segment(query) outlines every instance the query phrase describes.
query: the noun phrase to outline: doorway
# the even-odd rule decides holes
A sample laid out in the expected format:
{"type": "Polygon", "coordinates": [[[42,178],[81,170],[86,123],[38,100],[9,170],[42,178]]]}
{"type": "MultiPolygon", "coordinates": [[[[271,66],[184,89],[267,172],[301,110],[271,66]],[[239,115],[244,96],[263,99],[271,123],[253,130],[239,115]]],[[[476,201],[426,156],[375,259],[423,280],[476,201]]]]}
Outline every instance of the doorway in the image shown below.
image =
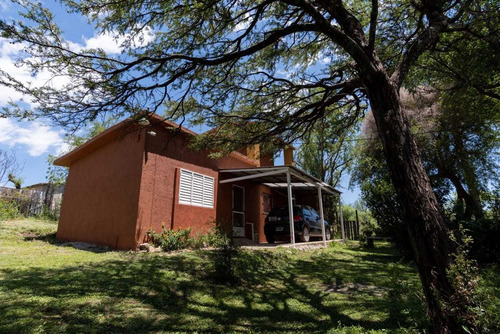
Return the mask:
{"type": "Polygon", "coordinates": [[[232,207],[233,211],[232,218],[233,233],[233,237],[244,237],[245,233],[245,188],[240,186],[233,185],[232,192],[232,207]]]}

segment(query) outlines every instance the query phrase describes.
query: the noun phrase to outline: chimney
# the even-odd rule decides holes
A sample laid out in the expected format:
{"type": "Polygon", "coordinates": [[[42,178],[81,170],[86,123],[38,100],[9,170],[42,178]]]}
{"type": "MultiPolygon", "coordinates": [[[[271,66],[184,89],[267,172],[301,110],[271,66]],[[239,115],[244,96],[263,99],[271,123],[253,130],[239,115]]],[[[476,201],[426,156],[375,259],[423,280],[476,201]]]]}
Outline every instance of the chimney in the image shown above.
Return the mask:
{"type": "MultiPolygon", "coordinates": [[[[253,144],[255,145],[247,146],[246,149],[246,153],[247,157],[248,157],[259,162],[260,162],[260,145],[258,144],[253,144]]],[[[260,164],[259,165],[260,167],[260,164]]]]}
{"type": "Polygon", "coordinates": [[[288,165],[293,166],[294,164],[293,155],[293,151],[296,149],[291,145],[287,145],[284,149],[284,165],[288,165]]]}

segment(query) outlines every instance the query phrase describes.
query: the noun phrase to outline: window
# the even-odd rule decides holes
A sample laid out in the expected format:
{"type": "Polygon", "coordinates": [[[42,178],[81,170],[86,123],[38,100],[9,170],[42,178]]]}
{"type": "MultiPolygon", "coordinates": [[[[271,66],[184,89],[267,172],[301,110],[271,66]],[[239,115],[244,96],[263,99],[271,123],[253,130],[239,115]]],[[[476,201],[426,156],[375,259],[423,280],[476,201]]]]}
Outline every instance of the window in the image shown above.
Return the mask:
{"type": "Polygon", "coordinates": [[[187,170],[181,168],[180,173],[179,200],[179,203],[184,204],[213,208],[214,196],[214,178],[187,170]]]}
{"type": "Polygon", "coordinates": [[[262,193],[263,203],[263,212],[264,214],[268,214],[271,211],[272,207],[272,197],[268,194],[264,193],[263,195],[262,193]]]}

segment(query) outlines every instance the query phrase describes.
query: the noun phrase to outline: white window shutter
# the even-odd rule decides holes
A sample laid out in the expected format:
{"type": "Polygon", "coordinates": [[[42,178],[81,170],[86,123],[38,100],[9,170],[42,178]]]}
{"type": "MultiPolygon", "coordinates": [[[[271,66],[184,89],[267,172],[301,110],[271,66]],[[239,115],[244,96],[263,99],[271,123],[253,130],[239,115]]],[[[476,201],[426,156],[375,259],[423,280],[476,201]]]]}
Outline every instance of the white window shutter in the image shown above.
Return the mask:
{"type": "Polygon", "coordinates": [[[210,177],[206,176],[204,178],[204,192],[203,205],[207,207],[213,207],[214,197],[214,179],[210,177]]]}
{"type": "Polygon", "coordinates": [[[213,208],[214,198],[214,178],[204,175],[187,170],[181,168],[180,173],[179,198],[179,203],[213,208]]]}
{"type": "Polygon", "coordinates": [[[180,176],[179,198],[179,202],[185,204],[191,204],[191,187],[193,174],[189,171],[181,169],[180,176]]]}
{"type": "Polygon", "coordinates": [[[192,204],[202,206],[203,204],[203,179],[204,179],[203,175],[195,173],[193,173],[193,177],[192,198],[192,204]]]}

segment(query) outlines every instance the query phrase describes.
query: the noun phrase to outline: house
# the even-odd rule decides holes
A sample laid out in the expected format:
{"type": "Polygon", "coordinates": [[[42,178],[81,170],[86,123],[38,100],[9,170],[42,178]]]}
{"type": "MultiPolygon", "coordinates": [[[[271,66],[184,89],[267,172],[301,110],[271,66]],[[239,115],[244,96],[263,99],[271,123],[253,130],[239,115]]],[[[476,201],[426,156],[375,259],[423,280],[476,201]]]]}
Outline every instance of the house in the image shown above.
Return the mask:
{"type": "Polygon", "coordinates": [[[58,210],[62,202],[65,186],[63,185],[57,185],[50,183],[39,183],[24,187],[23,188],[23,193],[29,194],[36,206],[33,210],[34,210],[33,214],[41,214],[44,208],[54,212],[58,210]]]}
{"type": "Polygon", "coordinates": [[[21,213],[26,216],[34,216],[42,214],[46,210],[55,214],[56,215],[61,204],[64,191],[64,185],[56,185],[49,183],[38,183],[18,189],[5,187],[0,187],[0,197],[10,201],[14,201],[16,202],[21,213]]]}
{"type": "MultiPolygon", "coordinates": [[[[233,237],[244,237],[260,242],[265,242],[264,221],[266,214],[273,205],[285,205],[292,202],[291,190],[292,184],[298,201],[300,190],[312,189],[316,195],[318,191],[338,192],[292,166],[290,147],[286,153],[285,166],[274,166],[273,157],[260,154],[258,145],[243,149],[218,159],[209,158],[209,151],[195,151],[189,148],[189,141],[198,134],[154,115],[148,115],[148,126],[141,126],[129,120],[122,121],[55,161],[56,165],[70,167],[56,238],[72,241],[81,241],[104,245],[117,249],[136,249],[145,239],[146,233],[150,228],[159,231],[163,225],[172,229],[191,228],[194,233],[203,233],[212,227],[214,221],[232,225],[233,237]]],[[[304,193],[304,205],[311,201],[311,194],[304,193]]],[[[310,203],[317,207],[318,202],[310,203]]]]}

